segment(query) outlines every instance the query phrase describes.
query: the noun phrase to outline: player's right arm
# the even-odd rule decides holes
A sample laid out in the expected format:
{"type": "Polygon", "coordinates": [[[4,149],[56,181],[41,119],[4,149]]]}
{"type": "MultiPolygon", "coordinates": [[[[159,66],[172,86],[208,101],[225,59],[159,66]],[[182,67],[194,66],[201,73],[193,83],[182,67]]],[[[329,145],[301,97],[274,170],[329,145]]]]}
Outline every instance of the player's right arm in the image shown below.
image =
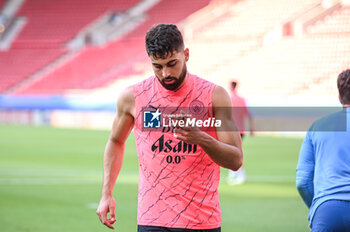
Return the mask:
{"type": "Polygon", "coordinates": [[[101,199],[96,213],[99,217],[100,221],[109,228],[114,229],[112,224],[116,221],[115,216],[115,201],[112,195],[114,186],[122,165],[124,154],[125,142],[133,127],[134,122],[135,108],[133,93],[133,88],[129,87],[122,93],[117,102],[117,113],[113,123],[112,129],[104,151],[103,172],[103,183],[101,199]],[[109,212],[109,217],[107,216],[109,212]]]}

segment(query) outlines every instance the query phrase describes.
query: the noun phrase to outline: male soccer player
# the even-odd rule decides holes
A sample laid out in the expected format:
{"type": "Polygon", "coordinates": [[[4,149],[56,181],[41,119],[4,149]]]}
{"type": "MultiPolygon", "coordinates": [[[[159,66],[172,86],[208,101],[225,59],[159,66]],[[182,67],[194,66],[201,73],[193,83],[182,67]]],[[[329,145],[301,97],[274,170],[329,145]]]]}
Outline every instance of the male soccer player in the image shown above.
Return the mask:
{"type": "Polygon", "coordinates": [[[116,221],[115,214],[115,201],[112,195],[114,185],[122,165],[125,143],[130,131],[134,130],[139,166],[138,215],[137,217],[138,231],[221,231],[221,211],[219,203],[218,188],[220,177],[220,166],[237,171],[242,164],[243,158],[239,133],[234,131],[234,125],[230,108],[231,104],[229,95],[223,88],[189,73],[186,66],[189,56],[189,49],[184,46],[183,38],[177,26],[169,24],[159,24],[148,31],[146,37],[146,49],[151,62],[155,75],[137,84],[126,89],[117,102],[117,112],[109,139],[106,146],[104,156],[104,178],[101,198],[97,213],[101,222],[110,228],[114,228],[112,224],[116,221]],[[202,114],[204,120],[214,119],[221,120],[220,130],[202,130],[192,125],[174,126],[174,130],[164,127],[160,127],[161,119],[166,117],[163,110],[176,108],[187,108],[194,114],[202,114]]]}
{"type": "Polygon", "coordinates": [[[350,69],[339,74],[337,81],[340,102],[343,104],[343,110],[325,117],[317,121],[312,125],[307,133],[301,148],[297,167],[296,182],[297,188],[303,200],[309,209],[309,214],[308,218],[313,232],[333,232],[337,231],[341,232],[350,231],[350,127],[349,123],[350,115],[350,69]]]}
{"type": "MultiPolygon", "coordinates": [[[[246,130],[245,124],[245,120],[248,119],[250,130],[250,135],[254,135],[254,126],[253,119],[250,113],[245,100],[243,97],[239,96],[236,90],[237,88],[237,84],[239,84],[235,81],[231,81],[231,100],[233,107],[233,117],[238,130],[240,133],[242,140],[243,140],[246,130]]],[[[227,181],[229,185],[235,185],[243,183],[246,181],[246,176],[244,167],[242,166],[239,170],[235,171],[231,170],[229,170],[228,177],[227,181]]]]}

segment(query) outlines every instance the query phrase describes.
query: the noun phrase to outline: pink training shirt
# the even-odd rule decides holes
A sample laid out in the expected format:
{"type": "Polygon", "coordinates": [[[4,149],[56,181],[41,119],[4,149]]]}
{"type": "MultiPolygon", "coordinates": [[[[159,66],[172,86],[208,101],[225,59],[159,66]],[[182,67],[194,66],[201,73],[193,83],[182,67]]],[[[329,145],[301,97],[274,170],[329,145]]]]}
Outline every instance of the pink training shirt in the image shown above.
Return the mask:
{"type": "Polygon", "coordinates": [[[240,132],[240,134],[244,134],[246,131],[245,124],[245,120],[250,114],[247,107],[246,102],[244,98],[239,96],[236,92],[237,91],[232,91],[231,94],[231,100],[233,108],[232,113],[233,111],[233,117],[236,124],[237,128],[240,132]]]}
{"type": "MultiPolygon", "coordinates": [[[[151,77],[133,86],[136,110],[134,131],[139,162],[138,224],[143,225],[193,229],[209,229],[221,227],[221,209],[219,203],[218,188],[220,177],[220,168],[202,149],[199,145],[187,144],[175,138],[170,130],[145,130],[143,122],[144,118],[143,108],[156,109],[187,107],[183,109],[195,110],[193,112],[203,111],[204,118],[212,117],[212,95],[215,85],[194,75],[189,74],[184,85],[176,92],[165,89],[155,76],[151,77]]],[[[216,130],[207,131],[205,132],[217,139],[216,130]]]]}

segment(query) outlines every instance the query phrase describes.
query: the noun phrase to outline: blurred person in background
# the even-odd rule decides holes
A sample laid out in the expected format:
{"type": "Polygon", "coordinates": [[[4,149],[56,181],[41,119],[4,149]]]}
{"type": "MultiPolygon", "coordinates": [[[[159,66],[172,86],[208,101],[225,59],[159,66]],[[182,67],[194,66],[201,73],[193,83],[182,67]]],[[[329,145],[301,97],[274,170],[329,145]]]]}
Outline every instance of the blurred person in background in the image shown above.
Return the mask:
{"type": "Polygon", "coordinates": [[[223,88],[189,73],[186,64],[189,58],[189,49],[184,47],[183,37],[175,24],[159,24],[148,31],[146,37],[146,48],[155,75],[137,84],[126,89],[117,102],[117,112],[109,139],[106,146],[104,156],[104,175],[101,199],[97,211],[100,221],[110,228],[114,228],[116,204],[112,194],[115,183],[122,165],[126,140],[133,128],[139,164],[139,182],[137,224],[139,232],[150,231],[188,231],[216,232],[221,231],[221,210],[219,202],[218,187],[220,180],[220,166],[237,171],[243,163],[243,157],[239,132],[235,131],[230,109],[231,103],[229,95],[223,88]],[[177,127],[172,130],[157,130],[146,127],[157,125],[162,117],[160,107],[187,107],[203,113],[207,118],[214,117],[222,122],[221,130],[216,129],[207,131],[203,131],[196,127],[177,127]],[[143,111],[145,107],[153,110],[143,111]],[[151,117],[144,117],[150,113],[151,117]],[[146,119],[150,121],[145,124],[146,119]]]}
{"type": "Polygon", "coordinates": [[[314,122],[305,136],[300,152],[299,159],[296,171],[296,185],[300,195],[306,205],[309,209],[308,219],[310,223],[311,231],[316,232],[324,231],[331,232],[343,232],[350,231],[350,126],[349,122],[350,116],[349,108],[350,104],[350,69],[339,74],[337,81],[337,85],[339,92],[339,99],[343,107],[342,111],[332,114],[314,122]]]}
{"type": "MultiPolygon", "coordinates": [[[[237,92],[237,85],[238,85],[237,81],[232,81],[231,84],[231,100],[233,108],[232,111],[233,116],[237,129],[240,133],[242,139],[242,141],[244,137],[246,132],[246,121],[248,121],[250,134],[252,137],[254,134],[254,124],[252,116],[247,106],[246,101],[243,97],[239,96],[237,92]]],[[[235,171],[231,170],[229,170],[227,181],[229,185],[235,185],[244,183],[246,180],[246,175],[244,167],[242,166],[239,170],[235,171]]]]}

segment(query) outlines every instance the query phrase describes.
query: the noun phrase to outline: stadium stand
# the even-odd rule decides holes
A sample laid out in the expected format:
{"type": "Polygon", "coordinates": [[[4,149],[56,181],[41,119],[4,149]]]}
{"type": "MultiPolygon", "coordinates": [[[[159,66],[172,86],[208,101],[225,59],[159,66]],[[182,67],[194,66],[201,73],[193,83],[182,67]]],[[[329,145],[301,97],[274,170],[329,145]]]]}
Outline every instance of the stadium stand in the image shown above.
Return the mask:
{"type": "Polygon", "coordinates": [[[324,20],[319,21],[314,25],[308,27],[307,30],[308,33],[343,33],[350,32],[350,7],[344,7],[335,11],[330,15],[326,16],[324,20]]]}
{"type": "Polygon", "coordinates": [[[112,43],[108,45],[103,49],[96,47],[89,47],[85,49],[76,57],[68,63],[59,68],[52,71],[46,76],[33,84],[25,90],[19,92],[24,94],[35,93],[39,94],[42,93],[50,94],[59,93],[68,89],[73,89],[80,88],[81,85],[87,86],[86,81],[93,78],[103,72],[117,65],[128,61],[141,52],[143,47],[138,46],[138,41],[132,40],[123,40],[116,43],[112,43]]]}
{"type": "Polygon", "coordinates": [[[210,0],[200,0],[184,1],[180,1],[162,0],[145,14],[149,15],[148,16],[148,20],[128,35],[127,34],[127,38],[140,37],[144,38],[145,34],[149,28],[153,25],[161,22],[164,23],[178,23],[185,19],[186,17],[204,7],[209,4],[210,0]]]}
{"type": "Polygon", "coordinates": [[[7,1],[8,0],[0,0],[0,10],[1,10],[7,1]]]}
{"type": "Polygon", "coordinates": [[[291,95],[305,94],[311,89],[317,90],[316,86],[322,86],[327,88],[318,89],[318,95],[333,95],[337,96],[334,76],[350,64],[350,36],[333,35],[313,35],[296,38],[286,38],[269,46],[266,46],[256,52],[252,53],[232,64],[230,74],[217,72],[217,74],[228,79],[233,76],[241,82],[240,90],[247,96],[274,96],[287,97],[291,95]],[[328,83],[328,86],[321,83],[328,83]]]}
{"type": "Polygon", "coordinates": [[[25,49],[12,49],[9,51],[0,52],[0,92],[5,90],[11,87],[36,71],[40,69],[44,66],[52,62],[63,54],[64,52],[62,49],[54,48],[38,49],[40,48],[27,48],[25,49]]]}
{"type": "Polygon", "coordinates": [[[6,0],[0,0],[0,9],[2,9],[2,8],[6,2],[6,0]]]}
{"type": "Polygon", "coordinates": [[[260,35],[263,35],[270,30],[293,17],[295,15],[308,8],[320,3],[320,0],[286,0],[282,1],[276,0],[261,0],[257,1],[253,0],[246,0],[244,1],[240,1],[227,7],[226,12],[219,17],[218,18],[212,17],[212,22],[201,26],[193,30],[193,34],[201,38],[218,38],[226,37],[233,38],[238,37],[243,38],[252,37],[254,38],[260,35]],[[214,31],[210,30],[214,28],[214,31]]]}
{"type": "MultiPolygon", "coordinates": [[[[321,5],[321,1],[279,2],[274,2],[274,6],[269,9],[276,12],[273,20],[266,20],[264,24],[246,23],[244,27],[251,27],[253,28],[242,32],[240,23],[230,24],[224,20],[232,22],[237,15],[228,16],[227,12],[232,10],[235,6],[230,6],[231,1],[220,1],[215,6],[211,4],[188,18],[184,23],[184,28],[187,45],[190,49],[191,58],[189,62],[190,71],[221,85],[226,86],[233,79],[240,81],[240,92],[251,99],[260,99],[264,98],[277,100],[276,95],[281,99],[295,97],[304,100],[298,103],[314,102],[313,97],[329,98],[336,99],[332,102],[337,102],[337,91],[335,83],[337,73],[350,66],[350,38],[348,34],[331,33],[312,35],[305,34],[301,36],[283,36],[283,25],[290,22],[294,24],[293,19],[304,13],[321,5]],[[281,27],[277,39],[267,40],[267,36],[276,27],[281,27]],[[285,11],[277,10],[280,5],[285,11]],[[226,30],[221,26],[226,25],[226,30]],[[258,27],[255,31],[253,27],[258,27]]],[[[264,4],[268,6],[272,1],[243,1],[236,5],[249,5],[253,8],[261,3],[260,14],[267,13],[269,18],[271,12],[262,10],[264,4]]],[[[253,11],[246,10],[241,13],[247,19],[253,11]]]]}
{"type": "MultiPolygon", "coordinates": [[[[91,0],[87,1],[83,0],[71,1],[65,0],[61,1],[45,0],[37,0],[35,1],[25,1],[21,8],[17,14],[27,18],[27,23],[13,43],[9,51],[0,53],[0,69],[5,71],[0,71],[0,92],[5,92],[12,88],[54,61],[68,52],[64,44],[71,39],[81,30],[94,20],[103,14],[108,11],[124,11],[140,0],[120,1],[101,1],[97,4],[91,0]]],[[[55,85],[60,79],[55,80],[55,85]]]]}
{"type": "Polygon", "coordinates": [[[294,23],[294,19],[313,8],[321,6],[322,1],[275,1],[271,0],[261,1],[248,0],[239,2],[225,11],[219,13],[217,18],[213,17],[211,22],[195,19],[189,22],[190,28],[184,30],[191,31],[189,46],[193,50],[191,59],[201,62],[193,62],[191,67],[196,68],[194,72],[224,86],[228,85],[232,79],[238,80],[240,84],[239,92],[252,99],[271,98],[278,96],[282,98],[298,97],[302,99],[311,96],[331,96],[337,98],[337,91],[335,83],[336,75],[341,71],[350,66],[350,34],[345,32],[349,29],[349,14],[348,7],[344,7],[332,12],[325,20],[320,19],[308,29],[313,31],[311,35],[306,34],[298,36],[283,36],[283,26],[287,23],[294,23]],[[276,32],[277,38],[267,37],[276,32]],[[203,57],[211,57],[204,60],[203,57]]]}
{"type": "Polygon", "coordinates": [[[49,94],[61,93],[69,89],[94,88],[102,86],[109,83],[122,75],[131,75],[136,73],[133,67],[133,63],[142,59],[145,63],[146,57],[144,46],[144,36],[147,30],[153,25],[160,22],[169,23],[177,23],[185,18],[192,13],[208,4],[209,0],[199,0],[188,2],[184,8],[184,1],[179,1],[163,0],[146,12],[147,19],[132,31],[119,40],[110,43],[103,47],[88,47],[83,50],[68,63],[48,74],[36,82],[24,89],[19,90],[15,93],[21,94],[40,93],[51,93],[49,94]],[[109,73],[113,73],[119,76],[113,76],[109,73]]]}
{"type": "Polygon", "coordinates": [[[46,3],[42,0],[36,2],[26,1],[18,15],[24,15],[33,21],[28,23],[8,53],[0,53],[0,65],[7,68],[6,72],[0,71],[0,90],[18,94],[49,94],[68,93],[75,89],[83,89],[88,90],[108,87],[117,88],[119,79],[135,77],[142,79],[149,70],[148,60],[144,50],[144,35],[152,25],[160,22],[169,23],[177,23],[183,28],[187,46],[190,48],[191,57],[189,63],[190,71],[225,87],[233,79],[240,81],[239,91],[244,95],[257,98],[261,96],[307,96],[311,94],[336,95],[336,89],[334,83],[337,73],[350,66],[350,31],[349,7],[343,6],[324,17],[318,17],[316,22],[308,24],[304,34],[283,34],[284,24],[293,25],[295,19],[309,10],[322,5],[322,0],[213,0],[177,1],[165,0],[157,1],[155,5],[141,13],[144,19],[125,35],[104,45],[86,47],[80,51],[74,51],[71,56],[67,56],[70,52],[63,46],[72,40],[77,33],[87,27],[109,10],[116,9],[127,11],[142,1],[115,1],[112,6],[109,1],[105,0],[98,3],[99,7],[93,7],[96,3],[80,0],[72,2],[66,1],[46,3]],[[23,70],[17,72],[14,65],[1,61],[9,57],[21,57],[20,52],[27,53],[31,50],[37,51],[31,57],[43,50],[38,61],[29,61],[25,58],[17,59],[25,64],[23,70]],[[68,57],[62,64],[51,67],[53,61],[65,55],[68,57]],[[49,27],[59,16],[64,24],[57,22],[56,31],[49,27]],[[78,18],[73,14],[81,4],[85,6],[79,12],[84,11],[78,18]],[[43,30],[33,29],[41,26],[40,20],[44,20],[43,30]],[[42,67],[48,67],[48,72],[39,73],[42,67]],[[12,88],[19,83],[27,83],[19,88],[12,88]],[[34,74],[38,77],[33,79],[27,78],[34,74]],[[57,6],[57,12],[50,7],[57,6]],[[11,76],[11,81],[3,81],[11,76]],[[67,24],[75,24],[68,28],[67,24]]]}
{"type": "Polygon", "coordinates": [[[217,81],[217,77],[220,76],[221,84],[227,85],[229,78],[240,78],[231,75],[232,71],[232,64],[243,57],[262,48],[266,40],[266,35],[277,27],[280,27],[291,18],[303,11],[320,3],[320,1],[285,1],[265,0],[261,1],[247,0],[238,2],[234,5],[227,5],[225,2],[221,2],[221,12],[216,13],[217,17],[211,17],[211,21],[206,20],[213,10],[206,11],[202,14],[188,20],[185,25],[185,31],[191,31],[190,39],[187,41],[192,52],[192,58],[191,69],[203,76],[207,76],[209,79],[217,81]],[[207,59],[203,61],[202,57],[216,57],[213,59],[207,59]],[[194,60],[201,60],[201,62],[192,62],[194,60]],[[202,62],[208,62],[203,64],[202,62]]]}
{"type": "Polygon", "coordinates": [[[75,34],[99,17],[108,11],[124,11],[138,2],[140,0],[118,1],[112,1],[104,0],[98,1],[98,5],[95,0],[76,0],[72,1],[68,0],[62,0],[58,1],[52,0],[37,0],[33,1],[25,1],[25,2],[18,14],[25,16],[29,19],[27,25],[18,37],[12,47],[16,47],[24,43],[29,45],[47,43],[54,43],[60,45],[62,43],[72,39],[75,34]]]}

